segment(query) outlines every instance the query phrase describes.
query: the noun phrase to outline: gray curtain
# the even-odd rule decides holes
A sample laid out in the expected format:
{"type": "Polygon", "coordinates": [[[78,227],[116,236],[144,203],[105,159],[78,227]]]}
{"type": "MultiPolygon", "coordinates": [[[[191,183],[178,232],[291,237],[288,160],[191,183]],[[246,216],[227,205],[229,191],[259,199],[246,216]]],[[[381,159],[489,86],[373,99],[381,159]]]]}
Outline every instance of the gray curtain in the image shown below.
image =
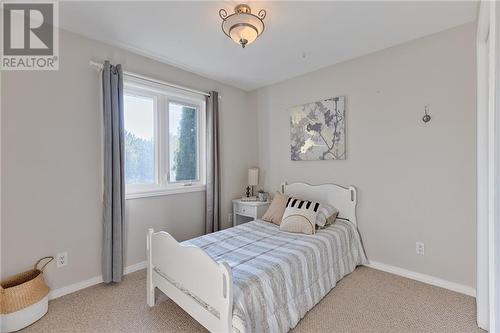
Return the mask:
{"type": "Polygon", "coordinates": [[[124,124],[123,101],[123,75],[121,65],[112,66],[107,60],[103,67],[102,75],[104,138],[104,190],[103,237],[102,270],[104,282],[120,282],[123,274],[123,244],[125,199],[124,176],[124,124]]]}
{"type": "Polygon", "coordinates": [[[218,92],[212,91],[206,100],[206,131],[207,129],[206,138],[206,159],[207,157],[206,174],[206,234],[220,230],[220,215],[221,209],[220,192],[220,166],[219,143],[219,113],[218,92]]]}

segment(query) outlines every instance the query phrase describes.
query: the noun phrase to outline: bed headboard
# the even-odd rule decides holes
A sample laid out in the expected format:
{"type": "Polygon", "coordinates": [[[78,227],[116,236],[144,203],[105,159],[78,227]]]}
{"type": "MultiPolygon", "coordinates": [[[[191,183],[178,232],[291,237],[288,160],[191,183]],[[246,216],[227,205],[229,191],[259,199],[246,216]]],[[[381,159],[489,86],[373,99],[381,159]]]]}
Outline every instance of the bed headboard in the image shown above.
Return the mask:
{"type": "Polygon", "coordinates": [[[308,200],[317,201],[321,203],[327,203],[332,205],[338,209],[339,213],[338,217],[350,220],[353,223],[357,226],[356,211],[357,199],[357,195],[355,187],[351,186],[347,188],[334,184],[330,184],[312,185],[304,183],[297,183],[287,184],[285,181],[282,185],[281,191],[286,195],[308,200]]]}

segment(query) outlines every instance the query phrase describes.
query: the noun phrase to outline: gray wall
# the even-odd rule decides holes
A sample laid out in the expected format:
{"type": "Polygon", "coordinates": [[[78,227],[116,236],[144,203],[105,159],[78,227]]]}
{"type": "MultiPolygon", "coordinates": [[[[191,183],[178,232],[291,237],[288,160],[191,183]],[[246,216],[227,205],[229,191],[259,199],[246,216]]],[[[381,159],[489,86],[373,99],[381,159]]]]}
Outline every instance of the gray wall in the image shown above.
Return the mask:
{"type": "MultiPolygon", "coordinates": [[[[218,90],[221,96],[222,199],[224,226],[229,226],[227,216],[231,209],[230,200],[242,194],[246,181],[246,169],[257,163],[257,151],[255,134],[256,114],[246,110],[247,94],[243,91],[155,61],[64,31],[60,31],[60,70],[51,72],[3,72],[1,80],[2,132],[2,277],[7,276],[30,267],[38,257],[68,251],[69,266],[57,269],[53,264],[47,271],[48,280],[54,289],[100,275],[101,229],[101,157],[100,142],[101,120],[97,71],[89,66],[89,59],[101,60],[108,59],[115,63],[121,63],[128,70],[205,91],[218,90]]],[[[166,230],[181,240],[204,234],[204,192],[191,193],[142,199],[126,200],[127,242],[126,266],[145,260],[145,240],[147,227],[166,230]]]]}
{"type": "Polygon", "coordinates": [[[255,91],[250,96],[249,109],[258,111],[259,164],[263,171],[266,189],[278,189],[281,181],[304,181],[316,184],[328,182],[357,186],[359,193],[358,221],[368,256],[372,260],[426,274],[469,286],[475,287],[475,147],[476,143],[475,78],[475,25],[469,24],[330,67],[255,91]],[[289,141],[289,107],[341,95],[347,96],[347,161],[314,161],[290,162],[289,141]],[[425,104],[431,104],[432,121],[425,125],[421,120],[425,104]],[[425,256],[415,255],[415,241],[425,242],[425,256]]]}
{"type": "MultiPolygon", "coordinates": [[[[475,246],[475,25],[469,24],[248,93],[173,67],[61,30],[61,70],[54,72],[3,72],[1,80],[2,105],[2,277],[27,268],[40,256],[68,251],[70,264],[64,268],[50,267],[47,275],[51,286],[57,288],[100,275],[101,227],[101,174],[99,89],[96,71],[88,66],[89,59],[108,59],[124,65],[126,69],[202,90],[218,90],[221,95],[222,184],[223,218],[226,227],[231,199],[242,194],[248,166],[259,165],[266,190],[277,189],[281,181],[331,182],[357,186],[359,193],[358,219],[368,256],[373,260],[475,287],[475,246]],[[339,95],[347,95],[347,161],[291,162],[289,156],[289,117],[287,109],[291,106],[339,95]],[[425,126],[420,120],[426,103],[431,105],[432,121],[425,126]],[[425,242],[426,256],[415,255],[415,241],[425,242]]],[[[203,234],[204,192],[127,200],[127,243],[126,266],[145,260],[145,234],[148,227],[167,230],[180,240],[203,234]]]]}

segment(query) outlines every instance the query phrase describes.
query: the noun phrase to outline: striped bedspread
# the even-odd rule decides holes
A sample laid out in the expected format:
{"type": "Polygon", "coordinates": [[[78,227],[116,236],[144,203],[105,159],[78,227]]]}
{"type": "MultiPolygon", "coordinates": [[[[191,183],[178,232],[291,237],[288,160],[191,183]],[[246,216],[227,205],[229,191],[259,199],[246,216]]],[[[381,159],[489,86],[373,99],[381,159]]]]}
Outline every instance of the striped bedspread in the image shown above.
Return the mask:
{"type": "Polygon", "coordinates": [[[295,234],[280,231],[277,225],[258,220],[218,232],[206,235],[184,242],[202,248],[217,262],[225,261],[232,269],[234,286],[233,311],[233,327],[235,332],[287,332],[298,324],[300,319],[330,291],[342,277],[352,272],[356,266],[365,263],[366,259],[356,227],[348,221],[338,220],[332,225],[312,235],[295,234]]]}

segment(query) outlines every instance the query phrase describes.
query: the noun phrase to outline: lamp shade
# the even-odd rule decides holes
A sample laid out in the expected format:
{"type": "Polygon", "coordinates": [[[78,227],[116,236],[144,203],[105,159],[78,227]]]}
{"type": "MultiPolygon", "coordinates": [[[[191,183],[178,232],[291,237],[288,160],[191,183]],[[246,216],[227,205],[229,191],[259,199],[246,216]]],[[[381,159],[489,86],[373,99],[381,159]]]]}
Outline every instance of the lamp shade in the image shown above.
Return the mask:
{"type": "Polygon", "coordinates": [[[229,16],[223,23],[222,26],[223,31],[234,41],[239,44],[242,44],[243,47],[251,43],[257,39],[264,29],[264,25],[261,19],[251,14],[241,13],[241,14],[229,16]]]}
{"type": "Polygon", "coordinates": [[[248,169],[248,185],[253,186],[258,185],[259,179],[259,169],[257,168],[252,168],[248,169]]]}
{"type": "Polygon", "coordinates": [[[222,29],[225,34],[235,42],[239,44],[244,48],[247,45],[253,42],[261,35],[265,28],[263,20],[266,16],[267,12],[263,9],[260,10],[257,15],[253,14],[250,7],[246,4],[239,4],[234,9],[234,14],[229,15],[225,9],[219,9],[219,15],[222,20],[222,29]]]}

